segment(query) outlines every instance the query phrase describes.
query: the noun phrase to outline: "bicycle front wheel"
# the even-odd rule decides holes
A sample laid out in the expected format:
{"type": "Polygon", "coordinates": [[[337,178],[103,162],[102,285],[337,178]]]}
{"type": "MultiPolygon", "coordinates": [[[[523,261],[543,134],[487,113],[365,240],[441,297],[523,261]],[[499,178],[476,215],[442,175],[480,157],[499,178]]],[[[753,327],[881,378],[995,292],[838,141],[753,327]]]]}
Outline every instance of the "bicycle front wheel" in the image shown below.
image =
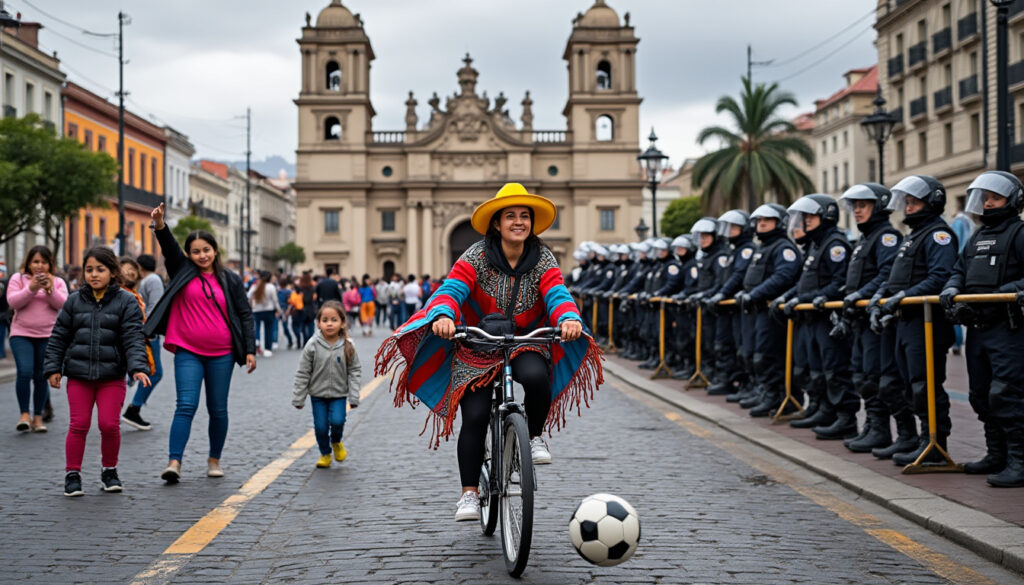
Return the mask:
{"type": "Polygon", "coordinates": [[[493,422],[488,425],[488,429],[485,439],[485,456],[481,468],[479,483],[480,511],[479,518],[483,535],[492,536],[497,526],[499,509],[498,499],[497,478],[492,479],[491,470],[497,469],[493,461],[495,451],[492,446],[494,442],[494,430],[498,426],[493,422]]]}
{"type": "Polygon", "coordinates": [[[533,510],[535,481],[529,439],[528,427],[524,416],[518,413],[510,413],[505,419],[503,426],[503,447],[501,460],[502,488],[499,503],[502,532],[502,542],[506,568],[511,576],[520,577],[527,565],[532,537],[533,510]]]}

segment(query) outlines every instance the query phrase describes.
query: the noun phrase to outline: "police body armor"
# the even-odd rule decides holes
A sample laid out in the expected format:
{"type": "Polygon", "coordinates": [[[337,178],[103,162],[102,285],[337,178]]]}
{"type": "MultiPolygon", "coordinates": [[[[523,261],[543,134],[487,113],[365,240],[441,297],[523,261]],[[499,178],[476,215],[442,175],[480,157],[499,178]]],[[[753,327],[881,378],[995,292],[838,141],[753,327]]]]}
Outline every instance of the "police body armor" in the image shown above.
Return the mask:
{"type": "Polygon", "coordinates": [[[848,254],[849,245],[842,233],[837,231],[824,238],[820,245],[815,245],[810,248],[803,265],[803,269],[797,284],[797,293],[802,296],[825,288],[832,277],[827,275],[821,270],[822,261],[830,255],[833,248],[840,245],[848,254]]]}
{"type": "Polygon", "coordinates": [[[648,273],[644,288],[644,292],[652,294],[661,288],[665,283],[667,276],[667,268],[669,264],[667,260],[656,260],[650,271],[648,273]]]}
{"type": "MultiPolygon", "coordinates": [[[[944,222],[938,221],[926,229],[907,237],[901,245],[894,260],[887,283],[887,293],[891,295],[903,290],[925,279],[928,274],[927,262],[923,254],[924,244],[936,232],[940,230],[950,231],[949,226],[944,222]]],[[[950,234],[954,241],[955,246],[955,235],[950,234]]]]}
{"type": "Polygon", "coordinates": [[[765,281],[773,271],[774,267],[774,257],[777,250],[782,247],[790,247],[796,253],[795,246],[786,238],[780,237],[767,247],[762,247],[755,251],[746,271],[743,282],[743,290],[749,292],[765,281]]]}
{"type": "Polygon", "coordinates": [[[883,237],[889,236],[898,241],[899,233],[890,226],[882,226],[869,235],[860,239],[852,251],[848,268],[845,290],[847,294],[855,292],[877,277],[879,270],[874,250],[883,237]]]}
{"type": "MultiPolygon", "coordinates": [[[[1017,220],[1005,222],[994,230],[983,228],[974,233],[964,250],[964,260],[966,271],[964,282],[964,294],[982,294],[993,293],[1005,283],[1024,278],[1024,267],[1015,256],[1012,250],[1017,235],[1024,226],[1024,222],[1017,220]]],[[[988,328],[1008,316],[1011,323],[1020,324],[1022,316],[1020,306],[1014,303],[1005,305],[1001,303],[977,303],[972,306],[973,311],[977,316],[977,321],[971,325],[981,328],[988,328]],[[1007,310],[1012,312],[1007,316],[1007,310]]]]}
{"type": "Polygon", "coordinates": [[[721,286],[730,278],[735,268],[735,263],[737,258],[742,256],[746,250],[751,250],[748,254],[748,258],[752,257],[758,248],[752,241],[747,240],[738,247],[732,250],[728,257],[727,264],[727,269],[722,271],[718,285],[721,286]]]}
{"type": "Polygon", "coordinates": [[[715,288],[721,284],[720,279],[720,274],[725,272],[724,270],[716,275],[715,270],[716,265],[722,268],[727,267],[727,251],[718,246],[710,253],[705,253],[696,263],[698,270],[698,276],[697,287],[698,291],[706,291],[715,288]]]}

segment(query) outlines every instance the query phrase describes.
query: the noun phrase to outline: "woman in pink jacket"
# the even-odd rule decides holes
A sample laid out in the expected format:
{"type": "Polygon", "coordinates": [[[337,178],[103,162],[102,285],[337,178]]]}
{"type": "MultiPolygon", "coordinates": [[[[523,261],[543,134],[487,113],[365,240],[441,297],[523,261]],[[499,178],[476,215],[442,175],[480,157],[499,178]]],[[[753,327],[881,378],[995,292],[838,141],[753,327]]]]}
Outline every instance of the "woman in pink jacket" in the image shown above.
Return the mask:
{"type": "Polygon", "coordinates": [[[43,373],[43,364],[47,343],[59,312],[68,296],[68,290],[65,282],[54,274],[54,255],[46,246],[34,246],[28,253],[20,271],[12,275],[7,290],[7,300],[14,313],[11,325],[10,345],[16,364],[16,392],[21,414],[17,427],[18,431],[46,432],[42,419],[43,409],[48,400],[49,392],[43,373]],[[30,416],[30,395],[32,412],[30,416]]]}

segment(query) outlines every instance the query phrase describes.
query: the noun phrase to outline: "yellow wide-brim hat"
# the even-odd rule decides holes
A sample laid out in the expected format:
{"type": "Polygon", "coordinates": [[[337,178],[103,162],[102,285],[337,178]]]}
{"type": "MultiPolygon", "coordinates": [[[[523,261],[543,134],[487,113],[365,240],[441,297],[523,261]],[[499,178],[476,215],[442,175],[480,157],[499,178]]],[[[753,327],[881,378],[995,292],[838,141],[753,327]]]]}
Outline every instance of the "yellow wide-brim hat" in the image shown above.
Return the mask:
{"type": "Polygon", "coordinates": [[[542,196],[529,193],[524,186],[518,183],[506,183],[492,199],[488,200],[477,206],[472,215],[471,221],[473,229],[481,234],[486,234],[492,217],[497,212],[504,208],[516,206],[524,206],[533,209],[534,220],[532,228],[534,234],[538,235],[552,226],[556,215],[556,207],[553,202],[542,196]]]}

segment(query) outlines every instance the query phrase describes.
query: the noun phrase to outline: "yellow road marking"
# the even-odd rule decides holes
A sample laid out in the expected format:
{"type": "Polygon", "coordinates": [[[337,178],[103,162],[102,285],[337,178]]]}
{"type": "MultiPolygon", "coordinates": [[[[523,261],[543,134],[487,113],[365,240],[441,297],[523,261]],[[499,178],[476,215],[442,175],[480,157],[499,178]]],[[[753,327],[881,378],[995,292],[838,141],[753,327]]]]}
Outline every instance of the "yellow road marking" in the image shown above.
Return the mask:
{"type": "MultiPolygon", "coordinates": [[[[193,555],[201,551],[226,527],[234,520],[245,505],[262,492],[286,470],[290,465],[303,456],[316,443],[314,430],[310,429],[293,443],[276,459],[265,466],[246,481],[236,493],[228,497],[219,505],[194,524],[163,552],[159,559],[135,577],[131,585],[148,585],[167,582],[174,573],[187,564],[193,555]]],[[[386,375],[373,380],[361,389],[361,398],[365,399],[386,380],[386,375]]]]}
{"type": "MultiPolygon", "coordinates": [[[[716,441],[715,445],[802,495],[821,507],[831,511],[844,520],[862,529],[868,534],[904,555],[917,561],[924,567],[937,575],[959,585],[999,585],[994,581],[968,567],[954,561],[949,557],[915,541],[899,531],[881,528],[883,522],[873,515],[843,500],[820,488],[805,484],[786,470],[757,458],[738,443],[727,441],[716,441]]],[[[664,403],[638,394],[633,389],[624,389],[623,393],[632,399],[646,404],[662,412],[665,417],[691,434],[706,439],[714,434],[712,430],[684,416],[664,403]]]]}

